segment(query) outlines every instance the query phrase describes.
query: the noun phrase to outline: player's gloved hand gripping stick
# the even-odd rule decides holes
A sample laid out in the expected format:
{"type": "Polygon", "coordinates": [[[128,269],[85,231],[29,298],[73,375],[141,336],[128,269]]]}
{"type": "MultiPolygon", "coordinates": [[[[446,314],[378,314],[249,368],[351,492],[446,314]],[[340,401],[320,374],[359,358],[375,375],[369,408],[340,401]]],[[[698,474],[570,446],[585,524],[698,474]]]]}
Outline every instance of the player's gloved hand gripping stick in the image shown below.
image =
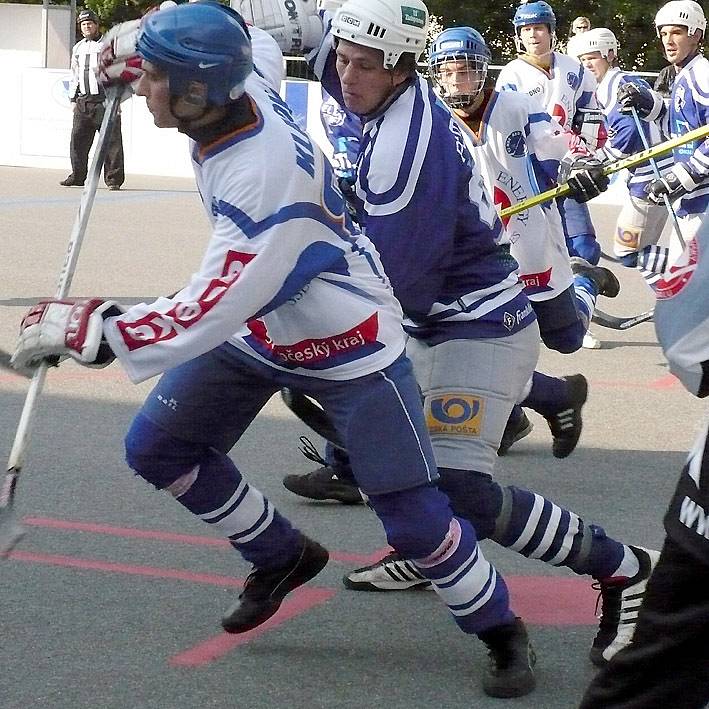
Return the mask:
{"type": "MultiPolygon", "coordinates": [[[[634,167],[651,159],[667,153],[686,143],[706,138],[709,134],[709,125],[700,127],[680,136],[671,139],[605,166],[603,170],[603,175],[609,175],[626,168],[634,167]]],[[[500,217],[505,218],[524,211],[530,208],[559,197],[569,196],[572,190],[567,184],[563,184],[541,193],[500,211],[500,217]]]]}
{"type": "MultiPolygon", "coordinates": [[[[0,491],[0,557],[6,557],[25,532],[17,520],[13,508],[13,504],[18,480],[23,464],[38,398],[43,386],[48,366],[47,362],[42,362],[34,371],[21,414],[8,462],[7,472],[0,491]]],[[[65,298],[69,290],[77,264],[79,253],[94,201],[99,178],[108,148],[108,139],[116,119],[122,89],[107,88],[107,105],[100,131],[96,150],[90,167],[57,285],[56,298],[65,298]]]]}

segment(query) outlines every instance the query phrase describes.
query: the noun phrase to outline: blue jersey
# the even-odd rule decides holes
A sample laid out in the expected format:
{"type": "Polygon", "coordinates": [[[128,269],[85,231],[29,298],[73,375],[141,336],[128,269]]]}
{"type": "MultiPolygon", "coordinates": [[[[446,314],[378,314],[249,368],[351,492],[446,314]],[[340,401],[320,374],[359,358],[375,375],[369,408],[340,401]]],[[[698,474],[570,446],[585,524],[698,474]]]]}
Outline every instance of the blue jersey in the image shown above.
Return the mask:
{"type": "MultiPolygon", "coordinates": [[[[610,68],[598,86],[596,94],[599,105],[605,116],[608,135],[608,141],[604,147],[604,152],[614,161],[642,151],[645,147],[632,115],[620,112],[617,100],[618,87],[627,82],[642,84],[650,88],[644,81],[617,68],[610,68]]],[[[654,171],[649,162],[629,169],[627,183],[630,194],[635,197],[646,198],[645,186],[655,178],[654,171]]],[[[640,121],[647,145],[654,145],[662,141],[662,136],[656,124],[640,121]]],[[[671,167],[673,160],[671,155],[654,160],[662,173],[671,167]]]]}
{"type": "MultiPolygon", "coordinates": [[[[703,55],[697,55],[680,70],[673,84],[668,115],[670,132],[673,137],[680,136],[702,126],[709,125],[709,61],[703,55]]],[[[698,187],[682,197],[677,212],[678,216],[705,215],[709,206],[709,139],[702,141],[695,141],[687,143],[674,150],[673,155],[675,163],[683,163],[698,183],[698,187]]]]}
{"type": "MultiPolygon", "coordinates": [[[[365,117],[354,200],[358,221],[375,245],[407,318],[406,329],[411,335],[433,344],[451,339],[504,337],[525,327],[536,319],[518,278],[516,261],[511,257],[500,221],[477,166],[467,146],[460,126],[422,77],[413,77],[401,87],[381,114],[365,117]]],[[[319,50],[310,55],[311,65],[329,93],[343,104],[330,37],[327,33],[319,50]]]]}

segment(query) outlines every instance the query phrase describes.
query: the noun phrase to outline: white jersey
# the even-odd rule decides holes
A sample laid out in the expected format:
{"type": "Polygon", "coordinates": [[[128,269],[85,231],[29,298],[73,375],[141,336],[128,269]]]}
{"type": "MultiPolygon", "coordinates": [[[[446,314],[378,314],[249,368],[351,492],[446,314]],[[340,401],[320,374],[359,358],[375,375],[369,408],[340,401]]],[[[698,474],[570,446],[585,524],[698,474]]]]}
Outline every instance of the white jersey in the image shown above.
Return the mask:
{"type": "Polygon", "coordinates": [[[191,278],[189,284],[171,298],[161,298],[153,303],[135,305],[122,315],[106,321],[104,328],[108,342],[133,382],[141,381],[191,359],[226,342],[264,364],[285,372],[331,380],[345,380],[370,374],[392,363],[406,347],[401,312],[373,244],[352,226],[327,159],[299,127],[277,91],[255,72],[245,82],[255,116],[253,123],[204,146],[192,143],[193,163],[200,194],[213,228],[200,268],[191,278]]]}
{"type": "MultiPolygon", "coordinates": [[[[605,117],[608,135],[608,140],[603,149],[603,153],[613,160],[618,160],[637,153],[645,149],[645,145],[638,131],[635,121],[631,115],[621,112],[617,100],[618,89],[623,84],[629,82],[646,84],[642,80],[615,67],[608,70],[599,84],[596,93],[598,103],[605,117]]],[[[645,189],[648,183],[655,179],[653,167],[648,162],[629,169],[627,183],[631,195],[638,198],[646,198],[645,189]]],[[[647,145],[652,146],[662,142],[663,137],[656,123],[640,121],[647,145]]],[[[671,155],[656,158],[656,163],[661,172],[672,166],[673,160],[671,155]]]]}
{"type": "MultiPolygon", "coordinates": [[[[476,134],[462,121],[471,151],[482,169],[485,183],[497,206],[503,210],[555,186],[560,161],[578,141],[577,137],[562,130],[558,122],[543,110],[538,101],[528,95],[509,91],[501,92],[493,91],[489,97],[476,134]]],[[[555,297],[572,285],[573,278],[560,215],[554,200],[513,215],[504,221],[512,255],[520,266],[520,277],[529,300],[544,301],[555,297]]]]}
{"type": "Polygon", "coordinates": [[[510,90],[526,93],[540,101],[547,112],[558,120],[564,130],[570,130],[575,116],[580,109],[598,109],[595,95],[596,81],[592,74],[583,67],[577,59],[558,52],[552,52],[549,71],[540,68],[520,58],[515,59],[502,68],[498,76],[496,87],[498,91],[510,90]]]}

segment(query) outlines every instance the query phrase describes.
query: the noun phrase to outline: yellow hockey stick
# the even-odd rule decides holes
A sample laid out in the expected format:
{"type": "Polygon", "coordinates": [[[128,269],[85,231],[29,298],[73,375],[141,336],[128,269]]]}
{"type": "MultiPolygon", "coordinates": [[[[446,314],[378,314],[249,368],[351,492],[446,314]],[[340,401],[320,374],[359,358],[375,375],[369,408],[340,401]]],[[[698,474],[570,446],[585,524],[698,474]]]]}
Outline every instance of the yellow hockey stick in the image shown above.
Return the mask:
{"type": "MultiPolygon", "coordinates": [[[[651,159],[669,152],[675,148],[690,142],[703,139],[709,136],[709,124],[693,130],[685,134],[658,144],[648,149],[617,161],[608,165],[603,168],[603,174],[607,176],[626,168],[634,167],[651,159]]],[[[513,215],[553,199],[566,196],[570,191],[569,186],[565,183],[552,189],[548,190],[500,211],[500,217],[505,218],[513,215]]]]}

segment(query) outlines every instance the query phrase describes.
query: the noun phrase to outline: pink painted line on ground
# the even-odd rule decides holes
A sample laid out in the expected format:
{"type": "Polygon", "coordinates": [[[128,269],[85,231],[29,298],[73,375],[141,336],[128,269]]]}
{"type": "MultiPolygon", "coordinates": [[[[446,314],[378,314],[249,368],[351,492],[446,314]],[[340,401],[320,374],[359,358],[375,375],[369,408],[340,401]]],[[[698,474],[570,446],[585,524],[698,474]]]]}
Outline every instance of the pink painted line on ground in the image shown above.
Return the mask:
{"type": "Polygon", "coordinates": [[[312,588],[304,587],[293,593],[283,604],[276,615],[257,628],[248,632],[236,635],[224,633],[214,636],[194,646],[172,656],[168,662],[171,666],[194,667],[203,666],[220,658],[238,646],[246,644],[275,628],[327,601],[337,593],[334,589],[312,588]]]}
{"type": "MultiPolygon", "coordinates": [[[[78,531],[127,538],[143,539],[193,545],[221,547],[225,549],[231,549],[230,544],[224,539],[198,535],[190,535],[154,530],[121,527],[96,523],[92,523],[43,517],[26,517],[22,520],[25,525],[30,526],[68,531],[78,531]]],[[[331,560],[341,563],[367,565],[375,562],[391,549],[385,547],[366,554],[331,551],[331,560]]]]}
{"type": "Polygon", "coordinates": [[[169,579],[234,588],[243,588],[243,580],[223,575],[199,573],[181,570],[138,565],[133,565],[59,555],[52,555],[33,552],[15,551],[8,556],[11,560],[45,564],[77,569],[100,571],[142,576],[163,579],[169,579]]]}

